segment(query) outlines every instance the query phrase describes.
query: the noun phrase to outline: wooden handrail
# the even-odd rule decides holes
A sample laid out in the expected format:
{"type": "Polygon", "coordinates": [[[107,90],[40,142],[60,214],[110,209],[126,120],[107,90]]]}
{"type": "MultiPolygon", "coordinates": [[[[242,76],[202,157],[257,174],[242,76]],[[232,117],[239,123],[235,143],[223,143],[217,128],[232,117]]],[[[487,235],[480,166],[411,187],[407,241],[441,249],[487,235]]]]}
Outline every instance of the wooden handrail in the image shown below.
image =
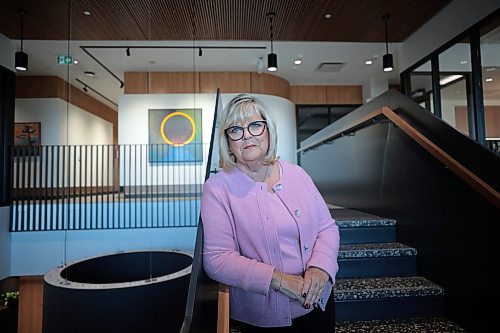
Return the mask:
{"type": "Polygon", "coordinates": [[[313,148],[342,135],[345,132],[350,131],[359,126],[366,123],[382,114],[390,120],[416,142],[451,170],[458,176],[497,208],[500,209],[500,193],[493,188],[471,171],[440,148],[418,130],[388,107],[383,107],[353,121],[320,141],[316,142],[297,150],[297,154],[313,148]]]}
{"type": "Polygon", "coordinates": [[[229,288],[226,284],[219,283],[218,300],[218,304],[217,327],[217,333],[229,333],[229,288]]]}

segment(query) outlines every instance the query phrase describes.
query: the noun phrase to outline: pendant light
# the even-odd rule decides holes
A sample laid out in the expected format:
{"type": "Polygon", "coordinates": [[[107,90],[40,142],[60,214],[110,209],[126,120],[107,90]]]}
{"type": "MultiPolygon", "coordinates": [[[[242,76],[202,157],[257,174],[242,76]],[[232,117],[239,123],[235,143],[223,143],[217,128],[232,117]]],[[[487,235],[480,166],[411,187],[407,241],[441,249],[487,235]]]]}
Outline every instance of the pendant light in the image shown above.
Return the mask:
{"type": "Polygon", "coordinates": [[[27,54],[23,52],[23,41],[24,19],[25,11],[21,10],[18,10],[18,13],[21,17],[21,51],[17,51],[15,54],[15,66],[16,70],[22,71],[26,71],[28,68],[28,56],[27,54]]]}
{"type": "Polygon", "coordinates": [[[269,18],[270,24],[270,35],[271,49],[271,53],[268,54],[268,71],[272,72],[277,71],[277,56],[273,51],[273,19],[275,18],[276,14],[277,13],[271,12],[270,12],[265,15],[269,18]]]}
{"type": "Polygon", "coordinates": [[[383,57],[383,69],[386,73],[387,72],[393,71],[393,58],[392,54],[389,53],[388,48],[388,25],[387,20],[388,22],[389,15],[384,15],[383,18],[385,22],[385,37],[386,49],[386,53],[383,57]]]}

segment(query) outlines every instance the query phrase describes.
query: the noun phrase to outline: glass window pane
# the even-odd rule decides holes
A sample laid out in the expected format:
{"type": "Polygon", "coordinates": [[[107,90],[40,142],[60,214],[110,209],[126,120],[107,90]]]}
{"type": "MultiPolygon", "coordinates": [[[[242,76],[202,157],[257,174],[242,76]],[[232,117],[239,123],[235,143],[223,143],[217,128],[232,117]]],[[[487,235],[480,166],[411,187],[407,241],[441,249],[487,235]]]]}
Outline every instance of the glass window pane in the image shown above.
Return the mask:
{"type": "Polygon", "coordinates": [[[411,78],[412,97],[414,101],[424,108],[433,113],[432,96],[433,95],[432,88],[432,78],[431,63],[432,62],[428,61],[414,70],[411,74],[410,80],[411,78]]]}
{"type": "Polygon", "coordinates": [[[441,97],[442,119],[466,135],[470,135],[470,122],[473,118],[471,117],[472,111],[469,101],[470,92],[471,72],[470,47],[468,40],[465,40],[454,45],[439,55],[441,97]]]}
{"type": "Polygon", "coordinates": [[[487,146],[500,155],[500,17],[493,21],[481,31],[481,59],[482,67],[483,89],[485,112],[485,126],[487,146]]]}

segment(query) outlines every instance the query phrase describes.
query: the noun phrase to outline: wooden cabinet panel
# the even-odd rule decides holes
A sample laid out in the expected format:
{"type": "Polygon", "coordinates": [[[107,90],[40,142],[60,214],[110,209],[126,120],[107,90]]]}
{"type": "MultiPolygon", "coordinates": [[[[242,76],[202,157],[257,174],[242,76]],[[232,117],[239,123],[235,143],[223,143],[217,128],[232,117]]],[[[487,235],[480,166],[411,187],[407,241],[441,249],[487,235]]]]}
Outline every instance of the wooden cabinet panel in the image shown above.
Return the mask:
{"type": "Polygon", "coordinates": [[[60,98],[66,100],[65,87],[66,82],[58,77],[54,76],[16,76],[16,98],[60,98]]]}
{"type": "Polygon", "coordinates": [[[124,94],[147,94],[149,90],[149,72],[124,72],[124,94]]]}
{"type": "Polygon", "coordinates": [[[495,138],[500,138],[500,106],[485,106],[485,117],[486,137],[495,138]]]}
{"type": "Polygon", "coordinates": [[[327,92],[326,86],[290,86],[290,98],[293,103],[297,105],[327,105],[326,90],[327,92]]]}
{"type": "Polygon", "coordinates": [[[261,94],[265,94],[283,97],[283,98],[290,99],[290,86],[287,80],[277,76],[263,73],[261,74],[252,72],[250,77],[251,81],[250,83],[251,87],[251,93],[261,94]]]}
{"type": "Polygon", "coordinates": [[[152,72],[149,74],[151,79],[150,84],[150,89],[149,93],[153,94],[172,93],[170,94],[181,93],[199,93],[199,73],[195,72],[152,72]]]}
{"type": "Polygon", "coordinates": [[[331,105],[359,105],[363,104],[362,95],[362,86],[326,86],[326,104],[331,105]]]}
{"type": "Polygon", "coordinates": [[[221,93],[238,93],[251,92],[250,85],[250,72],[200,72],[200,93],[216,93],[219,87],[221,93]]]}

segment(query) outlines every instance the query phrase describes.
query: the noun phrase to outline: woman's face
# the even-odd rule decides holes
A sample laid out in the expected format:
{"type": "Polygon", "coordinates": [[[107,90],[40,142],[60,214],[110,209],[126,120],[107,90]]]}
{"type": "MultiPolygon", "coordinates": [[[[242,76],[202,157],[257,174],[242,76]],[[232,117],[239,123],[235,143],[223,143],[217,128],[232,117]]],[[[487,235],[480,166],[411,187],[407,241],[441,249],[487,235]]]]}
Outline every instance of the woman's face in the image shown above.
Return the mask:
{"type": "MultiPolygon", "coordinates": [[[[240,140],[234,141],[227,137],[229,143],[229,147],[232,153],[235,157],[238,163],[246,164],[250,162],[256,162],[263,161],[269,147],[269,136],[266,124],[261,122],[255,123],[253,122],[265,120],[256,112],[243,123],[237,123],[233,126],[239,126],[243,128],[243,136],[240,140]],[[265,126],[261,135],[252,135],[251,132],[255,134],[259,132],[259,126],[265,126]],[[248,128],[249,124],[251,128],[249,132],[248,128]]],[[[229,130],[231,130],[230,126],[229,130]]]]}

